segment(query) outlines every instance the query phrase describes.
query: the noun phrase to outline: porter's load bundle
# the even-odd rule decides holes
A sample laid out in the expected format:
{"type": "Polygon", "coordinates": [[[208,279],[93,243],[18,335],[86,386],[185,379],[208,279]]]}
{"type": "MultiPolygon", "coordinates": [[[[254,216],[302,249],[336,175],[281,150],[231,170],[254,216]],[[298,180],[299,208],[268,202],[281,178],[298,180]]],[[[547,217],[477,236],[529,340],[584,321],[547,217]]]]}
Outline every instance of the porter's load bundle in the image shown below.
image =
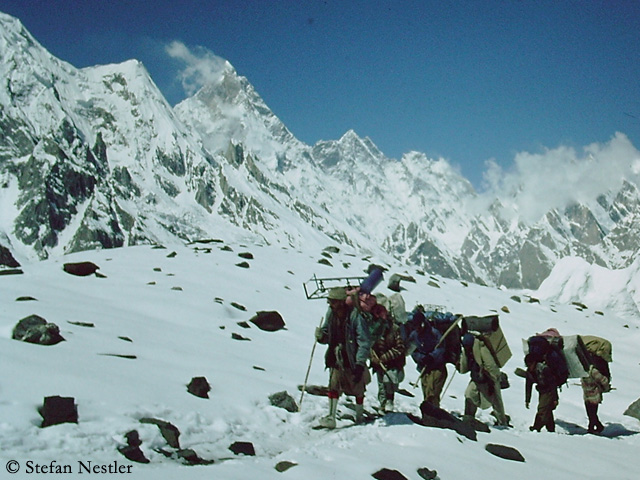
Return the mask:
{"type": "Polygon", "coordinates": [[[500,327],[499,322],[498,315],[488,315],[490,316],[478,317],[472,316],[464,317],[464,324],[466,330],[480,333],[479,337],[489,349],[500,368],[504,367],[507,362],[511,357],[512,353],[509,347],[505,336],[500,327]]]}
{"type": "Polygon", "coordinates": [[[589,335],[581,335],[582,340],[587,350],[591,353],[597,355],[602,358],[609,363],[613,362],[612,361],[612,346],[611,342],[603,338],[595,336],[589,335]]]}
{"type": "Polygon", "coordinates": [[[568,336],[563,336],[563,350],[562,352],[566,360],[569,371],[569,378],[580,378],[585,377],[588,373],[590,362],[588,356],[588,352],[581,336],[577,335],[570,335],[568,336]]]}

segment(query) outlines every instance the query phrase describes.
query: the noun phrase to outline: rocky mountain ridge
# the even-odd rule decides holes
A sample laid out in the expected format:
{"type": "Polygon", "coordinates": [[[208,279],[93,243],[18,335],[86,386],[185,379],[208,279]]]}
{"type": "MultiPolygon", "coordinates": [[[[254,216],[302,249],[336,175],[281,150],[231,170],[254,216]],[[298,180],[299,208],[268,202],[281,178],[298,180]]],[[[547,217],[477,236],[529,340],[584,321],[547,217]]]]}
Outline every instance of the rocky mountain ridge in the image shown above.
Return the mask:
{"type": "Polygon", "coordinates": [[[349,130],[340,140],[321,141],[312,146],[300,142],[265,104],[251,84],[226,61],[217,78],[172,109],[139,61],[78,69],[50,55],[15,18],[0,13],[0,72],[6,80],[0,89],[0,228],[1,263],[8,266],[16,260],[46,257],[80,250],[146,243],[166,243],[211,238],[233,229],[254,242],[280,243],[294,247],[313,242],[322,247],[334,243],[381,257],[394,256],[429,273],[475,282],[518,288],[538,288],[560,258],[573,255],[609,268],[625,267],[636,259],[640,237],[640,194],[636,183],[626,178],[617,191],[595,192],[592,201],[552,209],[536,222],[526,221],[512,207],[496,199],[484,209],[486,199],[444,159],[434,160],[419,152],[406,153],[400,160],[387,158],[372,141],[349,130]]]}

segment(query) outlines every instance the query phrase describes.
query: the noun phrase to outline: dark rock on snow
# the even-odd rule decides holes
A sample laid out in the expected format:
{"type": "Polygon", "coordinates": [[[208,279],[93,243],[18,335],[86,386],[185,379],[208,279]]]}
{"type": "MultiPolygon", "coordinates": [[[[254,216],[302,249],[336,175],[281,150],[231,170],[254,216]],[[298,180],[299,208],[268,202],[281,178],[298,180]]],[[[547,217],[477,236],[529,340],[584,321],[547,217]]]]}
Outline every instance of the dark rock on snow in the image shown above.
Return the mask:
{"type": "Polygon", "coordinates": [[[29,296],[21,296],[16,298],[16,302],[33,301],[37,301],[37,299],[33,297],[29,296]]]}
{"type": "Polygon", "coordinates": [[[285,323],[281,315],[276,311],[259,311],[254,317],[249,320],[262,330],[271,332],[280,330],[285,327],[285,323]]]}
{"type": "Polygon", "coordinates": [[[170,423],[163,420],[152,418],[145,417],[140,419],[140,423],[147,424],[154,424],[158,426],[160,432],[163,437],[171,447],[176,449],[180,449],[179,440],[180,433],[177,427],[170,423]]]}
{"type": "Polygon", "coordinates": [[[0,271],[0,276],[9,275],[17,275],[25,273],[20,269],[3,269],[1,270],[0,271]]]}
{"type": "Polygon", "coordinates": [[[251,339],[243,336],[236,333],[232,333],[232,339],[242,341],[250,341],[251,339]]]}
{"type": "Polygon", "coordinates": [[[437,476],[437,471],[435,470],[431,470],[425,467],[417,470],[417,472],[421,478],[425,479],[426,480],[434,480],[437,476]]]}
{"type": "Polygon", "coordinates": [[[63,266],[64,271],[70,274],[78,276],[88,276],[96,273],[99,268],[100,267],[91,262],[79,262],[77,263],[65,263],[63,266]]]}
{"type": "Polygon", "coordinates": [[[206,378],[204,377],[193,377],[187,387],[188,392],[198,397],[203,398],[209,398],[208,392],[211,391],[211,387],[206,378]]]}
{"type": "Polygon", "coordinates": [[[253,444],[250,442],[235,442],[228,447],[233,453],[237,455],[242,454],[251,456],[255,456],[255,450],[253,444]]]}
{"type": "Polygon", "coordinates": [[[494,455],[504,459],[516,461],[521,462],[525,462],[524,458],[518,450],[512,447],[502,445],[494,444],[488,444],[484,447],[488,452],[494,455]]]}
{"type": "Polygon", "coordinates": [[[9,249],[1,245],[0,246],[0,265],[2,265],[13,268],[17,268],[21,266],[19,262],[15,259],[9,249]]]}
{"type": "Polygon", "coordinates": [[[457,418],[448,412],[432,405],[427,402],[423,402],[420,406],[422,416],[421,418],[410,415],[409,416],[414,422],[424,426],[440,428],[453,430],[471,440],[476,441],[477,437],[476,430],[470,425],[457,418]]]}
{"type": "Polygon", "coordinates": [[[136,430],[133,430],[124,435],[127,441],[127,445],[118,447],[118,451],[129,460],[140,463],[151,463],[145,456],[140,447],[142,443],[136,430]]]}
{"type": "Polygon", "coordinates": [[[281,391],[276,393],[269,396],[269,399],[272,405],[277,407],[282,408],[292,413],[297,412],[299,408],[294,398],[289,394],[285,391],[281,391]]]}
{"type": "Polygon", "coordinates": [[[406,477],[398,471],[384,468],[372,474],[372,477],[378,480],[407,480],[407,477],[406,477]]]}
{"type": "Polygon", "coordinates": [[[39,408],[39,412],[43,419],[41,426],[42,428],[63,423],[78,423],[78,413],[74,398],[70,397],[51,396],[44,398],[43,406],[39,408]]]}
{"type": "Polygon", "coordinates": [[[37,315],[31,315],[20,320],[13,330],[12,338],[16,340],[42,345],[54,345],[65,340],[61,335],[57,325],[52,323],[48,323],[45,319],[37,315]]]}
{"type": "Polygon", "coordinates": [[[281,461],[276,464],[275,469],[279,472],[283,472],[293,467],[298,465],[299,464],[293,462],[287,461],[281,461]]]}

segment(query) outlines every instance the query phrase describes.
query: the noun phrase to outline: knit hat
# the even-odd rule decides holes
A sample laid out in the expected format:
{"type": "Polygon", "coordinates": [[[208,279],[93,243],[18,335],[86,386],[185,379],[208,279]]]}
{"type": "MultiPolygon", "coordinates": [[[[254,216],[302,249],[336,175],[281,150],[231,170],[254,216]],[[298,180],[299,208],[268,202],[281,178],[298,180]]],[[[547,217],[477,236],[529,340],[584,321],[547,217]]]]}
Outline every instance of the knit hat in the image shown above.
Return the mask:
{"type": "Polygon", "coordinates": [[[344,287],[334,287],[329,290],[327,298],[330,300],[346,300],[347,296],[346,292],[344,287]]]}

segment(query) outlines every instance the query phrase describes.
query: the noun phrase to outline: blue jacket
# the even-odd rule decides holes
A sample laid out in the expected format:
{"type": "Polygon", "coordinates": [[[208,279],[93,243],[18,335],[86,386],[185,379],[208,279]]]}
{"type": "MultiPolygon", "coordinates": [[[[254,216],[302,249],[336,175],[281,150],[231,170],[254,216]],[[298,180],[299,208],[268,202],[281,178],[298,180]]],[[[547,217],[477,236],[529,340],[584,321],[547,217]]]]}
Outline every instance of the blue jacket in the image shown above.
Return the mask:
{"type": "Polygon", "coordinates": [[[412,332],[409,338],[409,343],[415,344],[415,349],[411,355],[416,364],[419,371],[425,370],[427,372],[445,367],[445,343],[443,342],[436,348],[435,348],[443,335],[436,329],[430,325],[423,327],[412,332]]]}

